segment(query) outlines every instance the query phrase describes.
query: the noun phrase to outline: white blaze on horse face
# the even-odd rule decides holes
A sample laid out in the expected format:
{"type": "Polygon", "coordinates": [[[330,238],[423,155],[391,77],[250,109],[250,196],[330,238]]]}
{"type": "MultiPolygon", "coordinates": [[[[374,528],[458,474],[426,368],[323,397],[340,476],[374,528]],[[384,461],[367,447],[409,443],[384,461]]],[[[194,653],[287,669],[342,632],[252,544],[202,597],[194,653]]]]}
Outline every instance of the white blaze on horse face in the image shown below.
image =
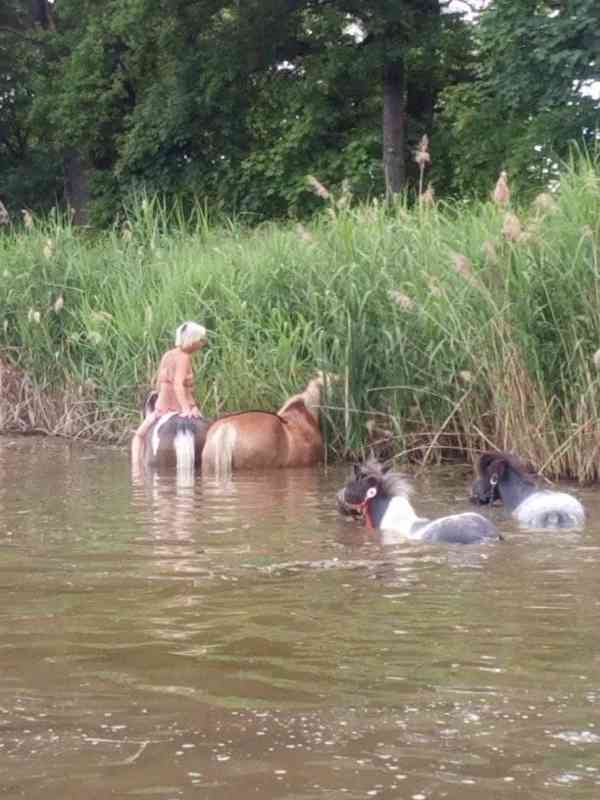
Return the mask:
{"type": "Polygon", "coordinates": [[[364,499],[369,500],[373,498],[377,495],[377,488],[375,487],[371,487],[367,490],[366,495],[364,499]]]}

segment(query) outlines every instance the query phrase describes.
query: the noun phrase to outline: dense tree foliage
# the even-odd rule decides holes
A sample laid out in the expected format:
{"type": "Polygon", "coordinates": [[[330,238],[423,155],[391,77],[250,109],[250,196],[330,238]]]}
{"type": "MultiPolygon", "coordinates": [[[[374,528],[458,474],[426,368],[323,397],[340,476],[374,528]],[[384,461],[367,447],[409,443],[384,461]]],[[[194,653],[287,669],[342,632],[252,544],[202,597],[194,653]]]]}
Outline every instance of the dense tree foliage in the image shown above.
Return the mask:
{"type": "Polygon", "coordinates": [[[538,186],[552,161],[564,155],[570,139],[594,138],[598,128],[598,103],[580,89],[599,77],[598,36],[600,13],[596,0],[493,0],[478,20],[465,17],[447,0],[232,0],[111,0],[101,4],[86,0],[5,0],[0,15],[0,199],[13,213],[23,207],[42,210],[68,201],[82,222],[91,206],[92,221],[110,223],[131,194],[141,189],[190,201],[198,197],[217,207],[256,219],[309,213],[320,201],[307,190],[307,175],[313,175],[335,192],[346,180],[355,196],[381,195],[415,187],[417,172],[412,155],[423,133],[430,136],[433,160],[431,172],[438,195],[451,191],[487,191],[501,167],[517,172],[538,186]]]}
{"type": "Polygon", "coordinates": [[[514,183],[535,191],[549,178],[574,141],[594,145],[600,134],[600,4],[595,0],[495,0],[482,15],[476,30],[479,62],[476,81],[449,88],[445,94],[439,121],[447,129],[447,144],[454,166],[452,180],[458,189],[486,191],[495,177],[500,166],[510,172],[514,183]]]}
{"type": "Polygon", "coordinates": [[[0,10],[0,197],[12,211],[23,206],[35,208],[49,208],[61,198],[63,190],[62,170],[53,163],[44,134],[31,125],[30,116],[34,95],[35,80],[47,57],[40,32],[50,21],[45,3],[24,3],[19,0],[5,0],[0,10]]]}

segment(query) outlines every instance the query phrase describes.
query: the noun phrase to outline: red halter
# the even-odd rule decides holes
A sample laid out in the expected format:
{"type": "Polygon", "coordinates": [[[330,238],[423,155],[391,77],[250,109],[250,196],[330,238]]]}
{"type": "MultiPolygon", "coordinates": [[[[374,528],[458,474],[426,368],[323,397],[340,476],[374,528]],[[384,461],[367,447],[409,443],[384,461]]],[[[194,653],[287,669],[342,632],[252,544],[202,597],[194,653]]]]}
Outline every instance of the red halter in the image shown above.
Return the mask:
{"type": "Polygon", "coordinates": [[[374,529],[374,526],[369,506],[370,502],[377,493],[373,488],[372,488],[367,491],[364,501],[358,505],[358,509],[362,515],[367,529],[374,529]]]}
{"type": "Polygon", "coordinates": [[[369,507],[369,501],[365,501],[363,505],[364,506],[363,511],[363,516],[365,523],[365,527],[368,529],[374,529],[374,526],[369,507]]]}

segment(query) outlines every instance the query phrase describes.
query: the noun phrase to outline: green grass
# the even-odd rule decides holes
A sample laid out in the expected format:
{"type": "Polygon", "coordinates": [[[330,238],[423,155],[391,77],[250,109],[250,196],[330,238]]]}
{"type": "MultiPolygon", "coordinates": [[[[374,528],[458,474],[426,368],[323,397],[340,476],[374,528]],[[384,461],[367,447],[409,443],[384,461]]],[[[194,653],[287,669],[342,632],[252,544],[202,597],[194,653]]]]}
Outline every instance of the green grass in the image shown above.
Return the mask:
{"type": "Polygon", "coordinates": [[[347,209],[332,202],[309,226],[265,225],[251,231],[236,222],[211,225],[202,209],[190,220],[146,197],[129,213],[126,228],[103,234],[80,233],[62,219],[36,220],[31,230],[10,230],[0,236],[0,277],[3,287],[0,309],[0,355],[32,376],[40,390],[85,386],[94,391],[97,418],[111,418],[110,428],[94,427],[96,435],[114,440],[136,420],[139,400],[148,388],[161,353],[171,345],[176,325],[190,317],[212,330],[210,346],[197,360],[197,396],[206,414],[244,408],[275,408],[302,386],[316,367],[338,373],[345,379],[327,399],[327,440],[332,458],[366,447],[368,419],[392,433],[394,453],[421,460],[461,457],[491,444],[516,451],[551,474],[596,480],[600,453],[600,407],[593,355],[600,347],[600,166],[592,159],[583,158],[564,171],[552,208],[514,208],[524,232],[517,242],[503,235],[506,210],[489,203],[462,203],[410,209],[401,201],[392,209],[375,204],[347,209]]]}

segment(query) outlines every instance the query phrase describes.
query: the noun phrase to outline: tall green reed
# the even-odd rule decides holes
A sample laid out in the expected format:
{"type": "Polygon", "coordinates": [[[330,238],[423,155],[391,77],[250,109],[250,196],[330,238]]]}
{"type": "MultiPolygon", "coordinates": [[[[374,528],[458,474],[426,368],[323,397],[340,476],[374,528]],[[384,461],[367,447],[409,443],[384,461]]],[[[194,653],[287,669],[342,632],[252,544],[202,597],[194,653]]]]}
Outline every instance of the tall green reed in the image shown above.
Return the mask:
{"type": "Polygon", "coordinates": [[[41,388],[92,386],[97,406],[113,419],[116,409],[126,430],[178,323],[187,318],[198,319],[209,328],[211,343],[197,366],[197,394],[207,415],[240,408],[277,408],[289,394],[300,389],[315,368],[336,372],[344,379],[327,395],[327,440],[334,456],[367,448],[374,422],[388,433],[395,454],[426,461],[465,456],[490,445],[514,449],[544,467],[547,473],[596,478],[598,469],[592,454],[600,445],[596,371],[591,359],[600,346],[600,285],[598,243],[600,236],[600,171],[594,159],[582,157],[563,173],[559,188],[525,209],[505,203],[406,204],[352,206],[329,197],[323,214],[307,226],[269,224],[250,230],[234,220],[214,224],[202,206],[191,216],[179,207],[167,208],[157,198],[141,197],[115,229],[105,234],[81,234],[64,219],[35,220],[32,228],[0,236],[0,274],[5,289],[0,307],[0,343],[4,357],[33,376],[41,388]]]}

